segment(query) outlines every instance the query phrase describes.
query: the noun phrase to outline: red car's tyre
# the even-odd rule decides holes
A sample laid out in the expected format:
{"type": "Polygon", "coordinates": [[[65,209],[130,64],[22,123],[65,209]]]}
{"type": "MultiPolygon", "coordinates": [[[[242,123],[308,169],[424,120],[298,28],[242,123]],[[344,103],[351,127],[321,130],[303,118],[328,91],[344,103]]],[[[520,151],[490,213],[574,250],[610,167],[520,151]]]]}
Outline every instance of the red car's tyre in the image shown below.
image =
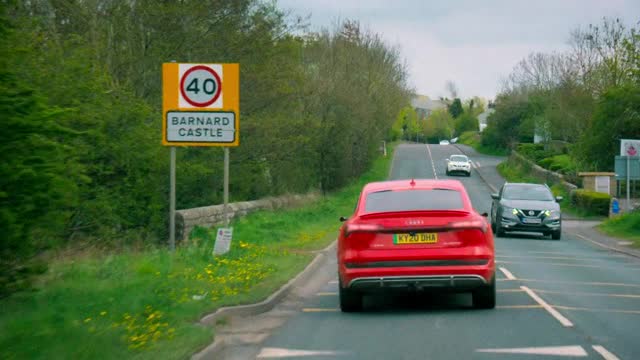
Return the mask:
{"type": "Polygon", "coordinates": [[[488,286],[475,290],[472,294],[472,300],[474,308],[485,309],[491,309],[495,308],[496,302],[496,282],[494,276],[494,280],[488,286]]]}
{"type": "Polygon", "coordinates": [[[339,291],[340,307],[342,312],[357,312],[362,310],[362,294],[353,291],[348,289],[343,288],[341,284],[339,286],[339,291]]]}

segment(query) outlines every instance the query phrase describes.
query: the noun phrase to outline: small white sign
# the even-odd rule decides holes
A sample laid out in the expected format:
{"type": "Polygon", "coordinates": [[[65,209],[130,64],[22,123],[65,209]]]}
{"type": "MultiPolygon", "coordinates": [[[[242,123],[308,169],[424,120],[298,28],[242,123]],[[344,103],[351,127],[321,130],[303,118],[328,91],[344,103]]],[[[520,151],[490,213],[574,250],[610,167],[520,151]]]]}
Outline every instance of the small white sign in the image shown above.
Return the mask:
{"type": "Polygon", "coordinates": [[[214,255],[219,255],[224,254],[228,252],[230,248],[232,239],[233,228],[218,228],[217,233],[216,239],[213,252],[214,255]]]}
{"type": "Polygon", "coordinates": [[[621,145],[620,156],[639,156],[640,154],[640,140],[636,139],[621,139],[621,145]]]}
{"type": "Polygon", "coordinates": [[[595,184],[596,188],[595,191],[597,192],[609,194],[610,192],[610,177],[608,176],[596,176],[595,179],[595,184]]]}
{"type": "Polygon", "coordinates": [[[167,140],[171,142],[186,142],[205,143],[209,142],[222,143],[233,143],[235,140],[236,129],[235,128],[235,112],[213,111],[192,111],[186,112],[182,111],[168,111],[166,120],[167,126],[167,140]]]}

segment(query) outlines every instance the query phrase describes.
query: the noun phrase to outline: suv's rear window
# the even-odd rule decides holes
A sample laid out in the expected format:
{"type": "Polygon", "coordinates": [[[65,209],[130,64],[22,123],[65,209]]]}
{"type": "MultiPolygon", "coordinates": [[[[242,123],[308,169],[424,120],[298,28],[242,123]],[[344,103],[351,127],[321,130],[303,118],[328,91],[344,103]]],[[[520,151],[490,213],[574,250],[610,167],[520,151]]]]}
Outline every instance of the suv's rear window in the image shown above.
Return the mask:
{"type": "Polygon", "coordinates": [[[546,201],[552,201],[554,200],[553,196],[547,187],[539,185],[513,185],[509,186],[505,186],[502,197],[505,199],[514,200],[523,200],[546,201]]]}
{"type": "Polygon", "coordinates": [[[468,158],[466,156],[454,155],[455,156],[451,156],[450,161],[455,162],[468,162],[468,158]]]}
{"type": "Polygon", "coordinates": [[[436,189],[432,190],[415,190],[393,191],[381,191],[368,194],[365,201],[365,212],[369,213],[384,212],[422,210],[443,210],[464,209],[463,201],[460,192],[453,190],[447,190],[436,189]]]}

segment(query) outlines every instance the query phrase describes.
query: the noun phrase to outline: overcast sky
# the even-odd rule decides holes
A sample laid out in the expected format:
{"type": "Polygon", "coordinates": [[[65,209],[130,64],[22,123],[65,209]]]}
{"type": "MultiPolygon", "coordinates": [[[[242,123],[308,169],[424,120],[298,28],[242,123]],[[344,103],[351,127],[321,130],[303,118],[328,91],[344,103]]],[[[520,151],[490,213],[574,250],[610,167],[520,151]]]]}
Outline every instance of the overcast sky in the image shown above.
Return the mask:
{"type": "Polygon", "coordinates": [[[338,20],[358,20],[362,26],[381,35],[390,45],[398,45],[409,69],[410,83],[419,93],[435,98],[448,95],[444,85],[449,79],[457,85],[461,97],[481,96],[491,100],[500,89],[500,79],[508,75],[516,63],[531,52],[561,52],[566,48],[570,31],[577,27],[600,23],[603,16],[621,18],[627,26],[639,27],[640,15],[640,0],[393,0],[278,0],[279,7],[298,15],[311,15],[309,22],[311,29],[332,28],[338,20]]]}

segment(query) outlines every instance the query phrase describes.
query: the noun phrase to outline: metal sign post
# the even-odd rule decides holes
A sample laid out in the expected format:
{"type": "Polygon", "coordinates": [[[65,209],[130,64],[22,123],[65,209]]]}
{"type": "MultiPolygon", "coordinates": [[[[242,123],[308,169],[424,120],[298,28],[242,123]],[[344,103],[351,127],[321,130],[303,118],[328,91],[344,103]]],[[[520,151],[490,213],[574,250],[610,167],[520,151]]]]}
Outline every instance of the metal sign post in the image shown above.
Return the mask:
{"type": "Polygon", "coordinates": [[[170,225],[169,246],[171,251],[175,251],[175,216],[176,198],[175,194],[176,182],[176,147],[170,147],[170,225]]]}
{"type": "Polygon", "coordinates": [[[626,156],[626,193],[627,209],[625,210],[629,211],[631,210],[630,193],[630,156],[626,156]]]}
{"type": "Polygon", "coordinates": [[[228,212],[229,192],[229,148],[225,146],[224,151],[224,183],[223,187],[224,187],[223,193],[224,203],[224,213],[225,227],[229,227],[229,216],[228,212]]]}

